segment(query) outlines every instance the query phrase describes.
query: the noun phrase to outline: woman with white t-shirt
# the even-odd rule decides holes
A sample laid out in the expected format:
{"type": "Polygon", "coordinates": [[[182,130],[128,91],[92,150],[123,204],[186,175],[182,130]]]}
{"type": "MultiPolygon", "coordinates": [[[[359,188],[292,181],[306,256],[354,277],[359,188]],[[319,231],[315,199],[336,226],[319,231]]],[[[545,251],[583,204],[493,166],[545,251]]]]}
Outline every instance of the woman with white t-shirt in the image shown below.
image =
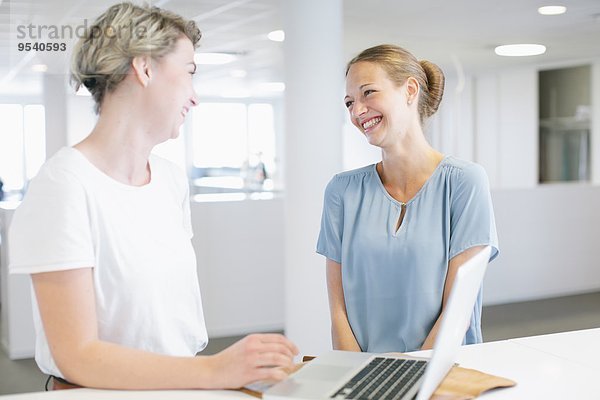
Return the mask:
{"type": "Polygon", "coordinates": [[[90,135],[72,148],[64,148],[47,161],[31,184],[23,202],[15,213],[10,231],[11,273],[31,273],[35,297],[34,316],[37,336],[36,360],[42,372],[55,377],[55,387],[65,382],[88,387],[121,389],[236,388],[258,380],[280,380],[286,376],[284,369],[291,366],[297,347],[280,334],[252,334],[214,356],[194,356],[206,346],[208,340],[204,320],[191,237],[189,193],[185,173],[171,163],[150,153],[154,145],[176,137],[187,113],[198,101],[191,81],[195,71],[194,50],[201,36],[196,24],[166,10],[123,3],[112,6],[96,20],[74,50],[72,78],[77,87],[83,84],[92,94],[99,117],[90,135]]]}

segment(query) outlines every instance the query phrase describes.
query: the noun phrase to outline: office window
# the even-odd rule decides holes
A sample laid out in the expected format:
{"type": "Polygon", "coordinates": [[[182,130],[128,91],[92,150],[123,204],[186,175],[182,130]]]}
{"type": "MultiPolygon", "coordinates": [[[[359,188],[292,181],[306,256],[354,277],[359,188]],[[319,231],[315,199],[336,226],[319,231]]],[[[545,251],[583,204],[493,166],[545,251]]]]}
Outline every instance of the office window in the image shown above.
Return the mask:
{"type": "Polygon", "coordinates": [[[591,176],[591,69],[589,65],[543,71],[539,71],[539,183],[566,181],[589,181],[591,176]]]}
{"type": "Polygon", "coordinates": [[[275,170],[276,148],[276,144],[274,124],[274,114],[273,107],[269,104],[251,104],[248,108],[248,142],[249,149],[248,154],[250,163],[254,165],[252,157],[257,157],[256,162],[264,162],[267,170],[271,172],[275,170]]]}
{"type": "Polygon", "coordinates": [[[45,116],[44,105],[0,104],[0,119],[3,125],[0,137],[0,177],[4,183],[3,190],[10,197],[20,197],[21,193],[29,179],[36,175],[40,167],[45,160],[45,116]]]}
{"type": "Polygon", "coordinates": [[[267,190],[273,189],[270,176],[275,170],[276,150],[273,105],[266,103],[202,103],[193,110],[192,119],[192,182],[196,193],[247,192],[267,190]]]}
{"type": "Polygon", "coordinates": [[[223,167],[240,168],[243,164],[247,157],[248,138],[247,131],[247,108],[245,104],[235,103],[201,103],[193,110],[193,165],[197,168],[219,168],[223,167]]]}

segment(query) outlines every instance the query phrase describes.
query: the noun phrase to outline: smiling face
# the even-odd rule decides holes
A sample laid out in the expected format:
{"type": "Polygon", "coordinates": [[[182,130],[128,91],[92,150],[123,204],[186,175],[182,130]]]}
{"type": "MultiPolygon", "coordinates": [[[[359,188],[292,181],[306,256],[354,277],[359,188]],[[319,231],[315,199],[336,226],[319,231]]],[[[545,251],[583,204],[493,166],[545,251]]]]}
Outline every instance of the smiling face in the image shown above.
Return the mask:
{"type": "Polygon", "coordinates": [[[153,120],[152,124],[161,135],[161,141],[177,137],[186,115],[192,107],[199,103],[192,82],[192,77],[196,70],[196,66],[193,59],[194,55],[194,47],[189,39],[182,37],[177,42],[173,51],[153,62],[153,75],[148,84],[148,117],[153,120]]]}
{"type": "MultiPolygon", "coordinates": [[[[414,105],[417,93],[413,93],[414,89],[408,81],[399,86],[389,78],[385,70],[375,63],[369,62],[357,62],[350,67],[347,74],[345,104],[348,109],[352,123],[364,134],[370,144],[380,147],[385,147],[407,132],[410,127],[415,121],[416,111],[414,105]]],[[[416,89],[418,93],[418,85],[416,89]]]]}

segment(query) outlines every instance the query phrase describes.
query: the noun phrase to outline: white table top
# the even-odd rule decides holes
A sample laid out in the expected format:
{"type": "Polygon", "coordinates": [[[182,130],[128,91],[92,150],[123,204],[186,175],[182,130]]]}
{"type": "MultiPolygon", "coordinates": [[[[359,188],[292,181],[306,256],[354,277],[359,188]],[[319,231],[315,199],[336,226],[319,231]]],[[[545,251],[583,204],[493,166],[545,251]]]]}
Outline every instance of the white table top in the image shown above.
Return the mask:
{"type": "MultiPolygon", "coordinates": [[[[600,356],[600,328],[493,342],[461,347],[457,362],[462,366],[517,381],[516,387],[501,389],[485,393],[479,397],[483,400],[528,399],[590,399],[599,398],[597,386],[599,368],[596,361],[600,356]]],[[[117,400],[160,399],[178,400],[213,399],[253,399],[242,392],[225,391],[109,391],[86,389],[74,389],[51,392],[41,392],[15,395],[1,396],[2,400],[103,400],[108,398],[117,400]]],[[[415,352],[414,355],[426,355],[430,352],[415,352]]]]}
{"type": "Polygon", "coordinates": [[[600,372],[600,327],[595,329],[581,330],[575,333],[571,332],[512,339],[510,341],[518,344],[549,353],[568,360],[573,361],[600,372]]]}
{"type": "Polygon", "coordinates": [[[511,341],[502,341],[479,345],[466,346],[462,348],[457,361],[463,367],[477,369],[484,372],[513,380],[518,384],[514,387],[492,391],[481,396],[482,400],[507,399],[589,399],[591,393],[595,393],[597,389],[597,372],[577,362],[546,352],[511,341]]]}
{"type": "MultiPolygon", "coordinates": [[[[585,399],[598,398],[597,390],[598,368],[596,361],[600,355],[600,328],[585,330],[512,339],[462,347],[456,361],[463,367],[475,369],[515,381],[517,385],[511,388],[505,388],[485,393],[480,396],[482,400],[539,398],[548,399],[585,399]]],[[[414,355],[426,355],[430,352],[415,352],[414,355]]]]}

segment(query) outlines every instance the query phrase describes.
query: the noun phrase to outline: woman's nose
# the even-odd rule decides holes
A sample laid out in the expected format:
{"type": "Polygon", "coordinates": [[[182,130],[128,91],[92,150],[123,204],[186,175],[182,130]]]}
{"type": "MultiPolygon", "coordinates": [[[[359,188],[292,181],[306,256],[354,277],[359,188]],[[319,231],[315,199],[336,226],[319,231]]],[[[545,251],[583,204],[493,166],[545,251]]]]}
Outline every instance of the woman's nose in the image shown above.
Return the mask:
{"type": "Polygon", "coordinates": [[[359,101],[355,100],[353,104],[352,103],[352,108],[351,113],[353,117],[358,117],[366,113],[367,109],[366,105],[363,103],[359,101]]]}

